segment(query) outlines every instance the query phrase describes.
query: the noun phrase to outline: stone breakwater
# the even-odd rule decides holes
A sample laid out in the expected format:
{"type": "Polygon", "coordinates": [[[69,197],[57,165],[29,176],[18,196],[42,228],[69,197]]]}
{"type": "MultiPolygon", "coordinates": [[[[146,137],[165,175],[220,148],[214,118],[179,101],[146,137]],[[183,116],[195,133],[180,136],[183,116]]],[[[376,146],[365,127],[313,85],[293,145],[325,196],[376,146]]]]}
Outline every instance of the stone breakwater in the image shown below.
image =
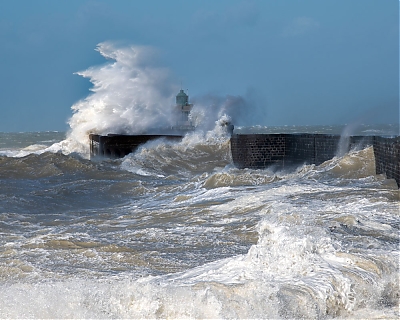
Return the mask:
{"type": "Polygon", "coordinates": [[[97,157],[121,158],[134,151],[141,145],[149,141],[158,139],[162,139],[178,141],[182,139],[183,135],[168,135],[164,134],[150,135],[126,135],[110,134],[106,136],[94,134],[89,134],[90,146],[90,159],[97,157]]]}
{"type": "Polygon", "coordinates": [[[247,168],[260,169],[272,166],[283,168],[306,163],[318,165],[338,155],[343,155],[350,150],[356,148],[361,149],[369,146],[373,146],[375,160],[376,174],[385,174],[388,179],[395,179],[400,188],[400,137],[360,136],[347,136],[320,134],[306,134],[233,134],[230,141],[232,157],[234,165],[239,168],[247,168]]]}

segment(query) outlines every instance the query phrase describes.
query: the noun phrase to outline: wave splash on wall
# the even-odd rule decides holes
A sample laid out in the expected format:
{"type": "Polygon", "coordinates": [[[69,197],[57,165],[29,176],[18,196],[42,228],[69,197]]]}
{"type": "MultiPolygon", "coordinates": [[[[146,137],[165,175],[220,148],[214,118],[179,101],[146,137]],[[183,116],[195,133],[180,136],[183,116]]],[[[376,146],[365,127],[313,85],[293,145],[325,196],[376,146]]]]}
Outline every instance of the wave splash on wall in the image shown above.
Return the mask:
{"type": "Polygon", "coordinates": [[[93,85],[91,89],[92,93],[72,106],[73,114],[69,121],[71,129],[68,135],[69,139],[81,144],[80,149],[86,150],[88,143],[88,133],[106,134],[111,133],[139,134],[150,128],[172,125],[172,105],[174,96],[177,86],[173,84],[169,71],[155,64],[155,51],[152,47],[136,46],[118,47],[111,43],[105,42],[99,44],[96,49],[101,55],[110,61],[105,64],[92,67],[77,74],[89,79],[93,85]]]}
{"type": "MultiPolygon", "coordinates": [[[[149,131],[156,132],[157,128],[169,128],[175,125],[176,121],[174,117],[175,97],[179,90],[179,86],[174,82],[174,78],[170,70],[157,64],[157,51],[151,47],[133,45],[122,47],[110,42],[103,42],[98,45],[96,49],[108,62],[76,73],[81,76],[89,79],[93,86],[89,95],[72,106],[73,114],[69,121],[70,130],[67,136],[67,140],[58,146],[63,152],[68,153],[72,152],[87,153],[89,144],[88,135],[92,133],[103,135],[111,133],[122,134],[143,134],[149,131]]],[[[192,123],[201,130],[212,130],[216,121],[222,117],[227,118],[227,114],[236,113],[243,103],[240,97],[227,96],[212,100],[198,98],[192,113],[192,123]]]]}

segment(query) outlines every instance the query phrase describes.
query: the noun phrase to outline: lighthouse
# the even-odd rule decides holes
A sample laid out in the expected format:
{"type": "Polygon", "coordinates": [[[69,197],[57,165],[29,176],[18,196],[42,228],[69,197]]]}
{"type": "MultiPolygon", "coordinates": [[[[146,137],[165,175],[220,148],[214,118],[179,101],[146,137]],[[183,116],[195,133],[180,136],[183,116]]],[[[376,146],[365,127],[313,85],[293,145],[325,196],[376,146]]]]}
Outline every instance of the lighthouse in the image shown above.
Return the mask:
{"type": "Polygon", "coordinates": [[[181,89],[179,93],[176,96],[176,106],[175,108],[177,120],[176,122],[177,129],[184,130],[192,130],[193,128],[192,122],[189,116],[191,111],[194,105],[189,103],[189,96],[181,89]]]}

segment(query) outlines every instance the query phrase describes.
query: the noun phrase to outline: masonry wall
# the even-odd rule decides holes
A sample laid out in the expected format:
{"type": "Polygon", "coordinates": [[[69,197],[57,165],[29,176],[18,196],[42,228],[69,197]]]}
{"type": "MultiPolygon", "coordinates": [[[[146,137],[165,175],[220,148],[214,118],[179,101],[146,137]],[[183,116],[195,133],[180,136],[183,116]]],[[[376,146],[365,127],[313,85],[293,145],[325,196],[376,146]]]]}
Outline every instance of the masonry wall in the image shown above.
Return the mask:
{"type": "Polygon", "coordinates": [[[315,162],[315,138],[313,134],[289,134],[285,135],[285,139],[286,137],[285,146],[285,161],[282,166],[288,165],[304,163],[306,162],[313,163],[315,162]]]}
{"type": "Polygon", "coordinates": [[[281,168],[306,163],[313,163],[318,165],[332,158],[337,155],[343,155],[351,149],[360,149],[370,146],[374,146],[374,153],[376,161],[376,170],[377,174],[386,174],[387,178],[394,178],[400,187],[400,137],[392,138],[368,136],[353,136],[345,137],[337,135],[315,134],[252,134],[236,135],[231,136],[231,149],[233,162],[236,167],[241,168],[264,168],[270,166],[281,168]]]}
{"type": "Polygon", "coordinates": [[[374,151],[376,167],[376,174],[385,174],[387,178],[395,179],[400,188],[400,137],[393,138],[375,137],[374,144],[374,151]]]}
{"type": "Polygon", "coordinates": [[[98,156],[105,157],[115,158],[119,158],[123,157],[128,154],[135,151],[139,146],[149,141],[159,139],[164,139],[177,141],[182,139],[182,136],[176,135],[118,135],[112,134],[105,136],[94,134],[89,134],[90,144],[90,157],[93,158],[98,156]]]}
{"type": "Polygon", "coordinates": [[[281,164],[285,156],[285,135],[281,134],[270,135],[251,134],[247,135],[234,135],[231,137],[232,155],[236,162],[235,164],[240,168],[262,168],[276,163],[281,164]]]}

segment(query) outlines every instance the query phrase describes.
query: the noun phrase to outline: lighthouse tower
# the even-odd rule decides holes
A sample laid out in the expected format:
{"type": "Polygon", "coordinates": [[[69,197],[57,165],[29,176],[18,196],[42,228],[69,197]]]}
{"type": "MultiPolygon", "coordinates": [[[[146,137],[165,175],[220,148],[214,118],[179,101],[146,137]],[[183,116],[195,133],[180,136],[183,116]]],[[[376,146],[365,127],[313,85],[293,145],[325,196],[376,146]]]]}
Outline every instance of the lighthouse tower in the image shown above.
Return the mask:
{"type": "Polygon", "coordinates": [[[193,126],[191,120],[189,116],[191,111],[193,107],[193,104],[189,104],[189,98],[187,94],[181,89],[179,93],[177,94],[176,99],[176,107],[175,107],[177,119],[177,128],[183,130],[189,130],[193,129],[193,126]]]}

